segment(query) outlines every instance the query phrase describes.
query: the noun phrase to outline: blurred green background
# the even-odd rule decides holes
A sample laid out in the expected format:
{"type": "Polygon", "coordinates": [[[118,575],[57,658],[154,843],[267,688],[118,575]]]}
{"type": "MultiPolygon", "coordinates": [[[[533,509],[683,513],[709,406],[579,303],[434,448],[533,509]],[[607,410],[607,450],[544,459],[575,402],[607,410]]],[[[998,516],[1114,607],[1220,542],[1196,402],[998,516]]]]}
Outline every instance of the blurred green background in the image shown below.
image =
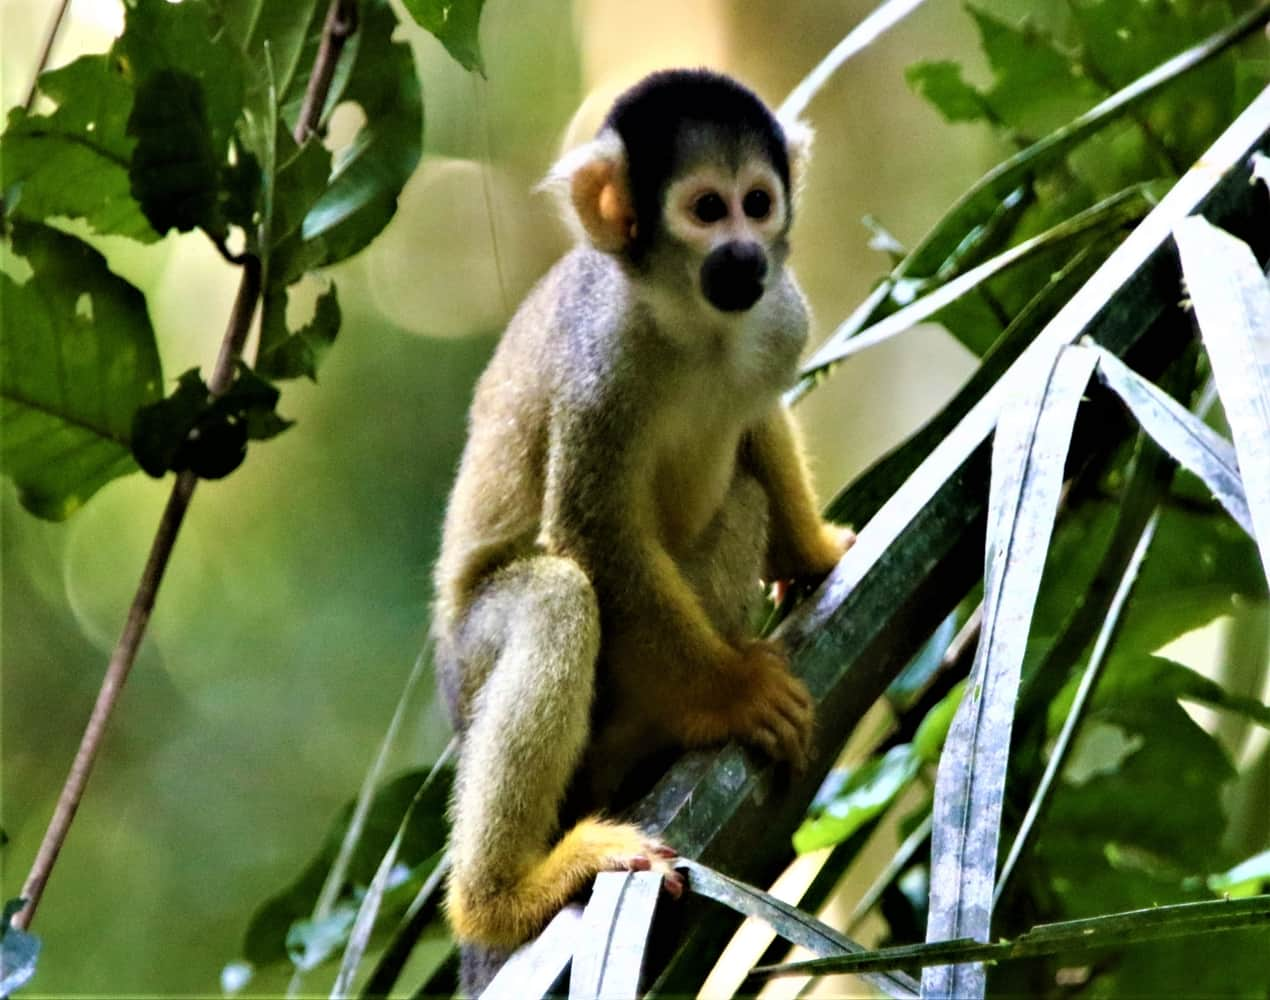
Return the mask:
{"type": "MultiPolygon", "coordinates": [[[[319,385],[288,383],[279,410],[299,426],[259,448],[232,479],[201,484],[159,598],[151,629],[38,919],[46,950],[30,993],[214,993],[256,904],[288,882],[317,848],[334,812],[359,786],[425,635],[439,520],[464,433],[464,414],[473,381],[516,302],[568,244],[548,199],[530,190],[568,143],[590,134],[616,92],[655,67],[705,64],[734,73],[775,103],[874,5],[872,0],[643,0],[637,7],[617,0],[489,0],[481,27],[488,79],[465,74],[430,36],[401,18],[425,84],[425,157],[391,225],[366,253],[336,270],[346,321],[319,385]]],[[[41,523],[20,510],[7,480],[0,501],[3,584],[2,764],[3,893],[15,896],[48,820],[138,576],[169,485],[138,474],[115,482],[65,524],[41,523]]],[[[971,23],[957,5],[932,2],[844,69],[811,105],[816,149],[794,237],[794,265],[813,305],[815,340],[832,330],[888,266],[859,220],[870,212],[910,246],[956,195],[1004,152],[983,126],[950,129],[903,84],[902,69],[917,58],[953,58],[982,71],[971,23]]],[[[934,411],[972,367],[970,357],[942,331],[930,327],[856,359],[801,408],[824,497],[934,411]]],[[[145,289],[168,373],[212,363],[238,277],[199,234],[145,246],[95,237],[116,270],[145,289]]],[[[5,108],[23,101],[52,6],[40,0],[0,0],[1,84],[5,108]]],[[[50,65],[106,48],[123,15],[111,0],[75,0],[50,65]]],[[[427,684],[389,771],[432,760],[450,736],[427,684]]],[[[264,977],[249,989],[275,991],[280,981],[264,977]]]]}

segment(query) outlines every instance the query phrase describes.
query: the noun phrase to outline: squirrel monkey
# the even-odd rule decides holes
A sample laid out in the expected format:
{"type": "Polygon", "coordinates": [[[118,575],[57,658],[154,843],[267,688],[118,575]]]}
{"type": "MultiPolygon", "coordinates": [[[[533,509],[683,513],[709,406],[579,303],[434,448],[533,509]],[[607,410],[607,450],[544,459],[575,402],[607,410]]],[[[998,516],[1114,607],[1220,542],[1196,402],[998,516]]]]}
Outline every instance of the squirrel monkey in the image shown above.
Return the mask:
{"type": "Polygon", "coordinates": [[[665,872],[669,890],[682,888],[668,861],[674,852],[636,827],[601,817],[623,779],[649,752],[740,740],[800,769],[806,762],[813,715],[811,698],[777,645],[748,631],[759,582],[825,575],[853,540],[851,532],[821,520],[793,422],[779,395],[792,382],[808,330],[805,302],[786,266],[793,189],[811,137],[803,125],[783,126],[752,92],[725,76],[695,69],[655,73],[619,97],[594,141],[563,158],[548,178],[581,230],[579,245],[554,266],[518,309],[475,391],[467,442],[448,507],[438,568],[434,633],[441,690],[460,738],[447,906],[458,940],[500,953],[520,945],[603,870],[651,868],[665,872]]]}

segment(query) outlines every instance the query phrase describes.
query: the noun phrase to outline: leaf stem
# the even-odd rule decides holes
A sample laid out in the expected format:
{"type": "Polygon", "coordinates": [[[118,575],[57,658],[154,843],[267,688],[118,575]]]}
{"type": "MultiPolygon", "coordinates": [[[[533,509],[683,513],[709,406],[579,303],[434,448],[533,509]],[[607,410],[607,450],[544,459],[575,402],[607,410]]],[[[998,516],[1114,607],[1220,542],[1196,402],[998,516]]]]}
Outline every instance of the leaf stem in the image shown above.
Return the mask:
{"type": "Polygon", "coordinates": [[[47,66],[59,31],[69,7],[70,0],[62,0],[53,16],[32,76],[31,82],[24,105],[24,109],[28,114],[34,105],[38,92],[38,84],[39,78],[47,66]]]}

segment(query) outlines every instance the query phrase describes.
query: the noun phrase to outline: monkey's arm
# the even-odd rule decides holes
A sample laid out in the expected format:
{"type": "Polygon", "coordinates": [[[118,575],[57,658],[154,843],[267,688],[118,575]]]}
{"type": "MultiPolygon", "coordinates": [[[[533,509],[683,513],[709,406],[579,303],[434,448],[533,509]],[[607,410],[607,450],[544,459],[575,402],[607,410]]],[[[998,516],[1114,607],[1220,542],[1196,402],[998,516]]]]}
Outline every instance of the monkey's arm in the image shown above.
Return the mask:
{"type": "Polygon", "coordinates": [[[749,458],[756,476],[762,484],[770,500],[770,532],[768,556],[768,575],[770,580],[777,581],[806,576],[821,577],[829,573],[854,541],[854,533],[849,529],[824,521],[820,515],[805,457],[794,421],[785,405],[778,405],[749,434],[749,458]]]}
{"type": "MultiPolygon", "coordinates": [[[[754,744],[772,756],[804,766],[813,706],[803,684],[789,672],[784,655],[771,643],[754,641],[737,648],[720,635],[660,538],[650,475],[641,467],[638,447],[611,447],[622,440],[611,412],[602,410],[590,417],[574,412],[553,430],[544,503],[542,545],[550,553],[575,559],[591,577],[600,600],[605,631],[604,644],[619,715],[636,721],[634,732],[658,727],[669,740],[689,747],[736,738],[754,744]]],[[[620,752],[624,727],[616,721],[609,734],[615,752],[620,752]]]]}

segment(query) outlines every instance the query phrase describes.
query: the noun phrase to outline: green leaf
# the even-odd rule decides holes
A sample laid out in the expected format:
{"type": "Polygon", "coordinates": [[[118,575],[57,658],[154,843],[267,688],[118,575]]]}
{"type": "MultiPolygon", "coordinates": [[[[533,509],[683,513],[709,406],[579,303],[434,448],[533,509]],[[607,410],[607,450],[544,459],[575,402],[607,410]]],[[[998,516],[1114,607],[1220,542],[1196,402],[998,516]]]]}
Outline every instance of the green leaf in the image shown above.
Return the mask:
{"type": "Polygon", "coordinates": [[[1098,373],[1101,380],[1117,393],[1145,431],[1182,466],[1203,481],[1240,526],[1251,534],[1252,522],[1233,447],[1223,438],[1161,390],[1136,373],[1113,355],[1097,347],[1079,347],[1075,349],[1094,351],[1098,356],[1098,373]]]}
{"type": "Polygon", "coordinates": [[[906,68],[905,78],[911,88],[930,103],[950,122],[965,122],[991,118],[991,113],[979,91],[964,81],[960,65],[951,60],[919,61],[906,68]]]}
{"type": "MultiPolygon", "coordinates": [[[[763,920],[786,940],[821,956],[866,953],[861,945],[821,921],[762,890],[729,877],[698,862],[681,858],[676,865],[688,871],[688,887],[690,891],[706,896],[746,916],[763,920]]],[[[880,975],[866,975],[865,979],[889,996],[916,996],[919,984],[903,971],[880,975]]]]}
{"type": "Polygon", "coordinates": [[[199,226],[215,239],[224,239],[228,225],[219,204],[220,157],[214,149],[202,89],[197,79],[179,70],[161,69],[139,85],[127,132],[138,139],[130,170],[132,192],[155,231],[162,234],[173,228],[185,233],[199,226]]]}
{"type": "Polygon", "coordinates": [[[1180,707],[1173,692],[1152,686],[1152,677],[1133,670],[1138,661],[1112,657],[1100,685],[1122,693],[1114,702],[1097,698],[1086,723],[1120,730],[1123,753],[1097,770],[1065,775],[1056,789],[1047,819],[1041,826],[1036,846],[1037,862],[1045,867],[1063,911],[1074,916],[1195,897],[1182,889],[1184,876],[1209,871],[1220,850],[1226,820],[1221,794],[1235,773],[1222,747],[1180,707]]]}
{"type": "Polygon", "coordinates": [[[261,75],[246,63],[238,42],[206,0],[187,0],[179,5],[160,0],[141,0],[128,10],[124,31],[113,51],[135,81],[135,101],[128,123],[128,133],[138,138],[130,169],[131,191],[156,230],[202,228],[214,241],[223,242],[230,222],[249,228],[254,219],[260,186],[259,162],[242,147],[237,131],[244,106],[247,80],[261,75]]]}
{"type": "Polygon", "coordinates": [[[1053,39],[1026,20],[1018,25],[998,18],[979,8],[968,7],[980,35],[980,41],[994,74],[993,85],[982,97],[998,120],[1026,135],[1043,135],[1063,126],[1093,105],[1100,95],[1097,88],[1082,74],[1077,64],[1057,48],[1053,39]]]}
{"type": "Polygon", "coordinates": [[[3,430],[3,469],[16,483],[23,504],[35,515],[54,520],[64,519],[109,480],[136,470],[128,445],[134,411],[160,397],[162,377],[154,335],[141,292],[109,270],[103,257],[82,241],[47,227],[16,222],[12,228],[12,249],[32,267],[33,275],[23,284],[0,273],[0,419],[3,430]]]}
{"type": "MultiPolygon", "coordinates": [[[[273,84],[280,102],[286,104],[296,90],[302,91],[306,81],[298,72],[313,63],[327,6],[326,0],[291,0],[282,4],[271,0],[213,0],[213,4],[239,49],[245,54],[248,65],[264,66],[267,52],[274,71],[273,84]]],[[[247,104],[256,108],[268,99],[268,81],[265,73],[254,73],[249,77],[247,104]]]]}
{"type": "MultiPolygon", "coordinates": [[[[292,885],[265,901],[253,915],[244,939],[243,957],[258,966],[287,960],[287,939],[292,924],[309,921],[327,872],[337,854],[353,810],[351,801],[342,809],[323,841],[322,848],[292,885]]],[[[368,886],[429,770],[409,771],[381,786],[374,795],[364,830],[351,860],[343,893],[331,915],[346,909],[351,928],[360,896],[355,887],[368,886]]],[[[396,889],[390,902],[397,913],[404,909],[420,883],[440,860],[448,833],[445,812],[453,776],[452,768],[444,768],[425,790],[422,798],[411,812],[398,853],[399,862],[411,871],[409,881],[396,889]]],[[[313,943],[316,939],[311,936],[303,940],[313,943]]]]}
{"type": "Polygon", "coordinates": [[[125,131],[132,102],[132,88],[118,60],[106,55],[82,56],[66,66],[40,75],[39,91],[58,105],[50,115],[31,115],[16,107],[10,112],[6,131],[0,139],[0,185],[9,217],[38,222],[54,216],[84,219],[97,233],[121,235],[148,242],[158,238],[131,195],[128,168],[135,142],[125,131]]]}
{"type": "MultiPolygon", "coordinates": [[[[257,361],[257,370],[268,377],[284,379],[305,376],[316,382],[317,371],[327,352],[333,344],[339,328],[341,316],[336,289],[334,284],[316,300],[314,316],[310,322],[293,333],[289,333],[285,325],[285,307],[266,307],[264,314],[266,325],[262,326],[260,355],[257,361]]],[[[285,290],[282,294],[285,303],[285,290]]]]}
{"type": "Polygon", "coordinates": [[[337,152],[328,187],[303,220],[301,233],[306,244],[321,239],[323,251],[319,259],[307,267],[322,266],[347,258],[365,247],[384,227],[396,210],[397,198],[421,156],[423,128],[422,98],[410,46],[391,38],[398,22],[386,0],[371,0],[362,6],[358,29],[351,42],[353,58],[347,84],[339,99],[361,105],[366,121],[347,146],[337,152]]]}
{"type": "Polygon", "coordinates": [[[183,0],[179,5],[162,0],[137,0],[127,11],[124,32],[111,52],[121,61],[139,89],[153,76],[164,71],[178,71],[193,78],[201,88],[212,149],[218,157],[224,158],[243,106],[245,79],[248,69],[241,51],[207,0],[183,0]]]}
{"type": "Polygon", "coordinates": [[[438,38],[453,58],[469,71],[475,71],[484,76],[485,70],[479,46],[479,22],[484,0],[404,0],[405,6],[417,23],[438,38]]]}
{"type": "Polygon", "coordinates": [[[841,786],[831,798],[812,814],[795,833],[793,839],[795,850],[804,853],[843,842],[863,825],[886,809],[916,776],[922,762],[911,744],[902,744],[892,748],[882,757],[873,759],[850,772],[841,786]]]}

